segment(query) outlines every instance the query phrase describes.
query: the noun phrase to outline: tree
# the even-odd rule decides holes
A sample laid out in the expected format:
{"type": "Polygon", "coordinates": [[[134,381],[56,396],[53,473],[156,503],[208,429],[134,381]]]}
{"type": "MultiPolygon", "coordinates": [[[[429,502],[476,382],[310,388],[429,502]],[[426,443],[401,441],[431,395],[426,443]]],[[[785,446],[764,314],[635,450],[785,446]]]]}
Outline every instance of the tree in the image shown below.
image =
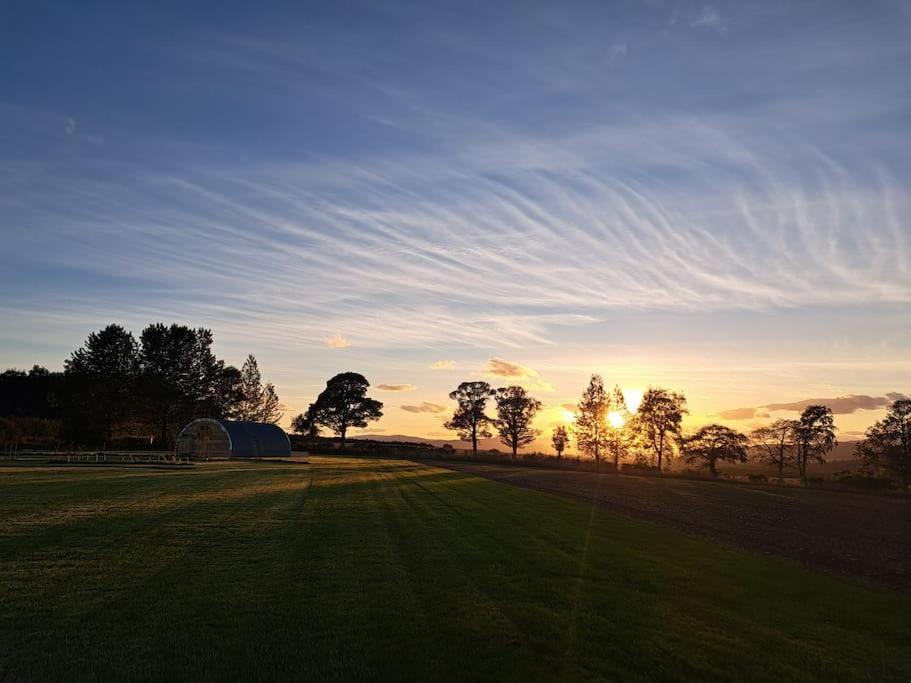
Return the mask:
{"type": "Polygon", "coordinates": [[[275,424],[282,418],[279,399],[272,383],[263,384],[257,361],[253,354],[249,354],[241,370],[239,390],[240,398],[230,416],[236,420],[260,422],[275,424]]]}
{"type": "Polygon", "coordinates": [[[825,457],[837,444],[835,433],[834,419],[831,409],[823,405],[810,405],[805,408],[795,425],[795,457],[801,480],[805,485],[807,480],[807,465],[811,460],[820,463],[825,463],[825,457]]]}
{"type": "Polygon", "coordinates": [[[299,414],[292,419],[291,425],[294,432],[303,436],[308,439],[314,439],[319,437],[320,426],[317,420],[317,411],[315,403],[311,403],[305,413],[299,414]]]}
{"type": "Polygon", "coordinates": [[[901,399],[893,403],[884,419],[877,422],[867,430],[865,439],[856,446],[856,451],[867,465],[880,470],[884,470],[899,478],[906,492],[911,482],[911,400],[901,399]]]}
{"type": "Polygon", "coordinates": [[[315,423],[327,427],[341,438],[341,449],[345,448],[348,429],[352,427],[366,427],[368,422],[378,420],[382,415],[383,403],[365,396],[370,384],[363,375],[352,372],[345,372],[335,376],[327,382],[326,387],[316,400],[311,418],[315,423]]]}
{"type": "Polygon", "coordinates": [[[649,387],[643,396],[634,421],[635,430],[648,449],[657,457],[657,466],[659,471],[663,471],[664,458],[672,448],[672,438],[680,439],[683,416],[687,413],[685,396],[662,388],[649,387]]]}
{"type": "Polygon", "coordinates": [[[578,404],[578,415],[575,422],[575,434],[577,447],[580,452],[595,459],[597,468],[600,472],[601,456],[607,446],[608,428],[607,421],[611,406],[610,398],[605,390],[602,378],[598,375],[592,375],[588,386],[584,392],[578,404]]]}
{"type": "Polygon", "coordinates": [[[557,454],[557,459],[561,459],[562,455],[570,440],[570,437],[567,428],[563,425],[557,425],[552,432],[552,444],[557,454]]]}
{"type": "Polygon", "coordinates": [[[66,411],[67,431],[77,439],[111,439],[114,427],[124,422],[134,409],[132,398],[139,367],[138,345],[132,334],[119,325],[112,324],[97,332],[91,333],[83,346],[73,352],[65,362],[68,397],[66,411]]]}
{"type": "Polygon", "coordinates": [[[707,465],[712,476],[717,477],[716,463],[720,461],[731,462],[747,462],[747,447],[749,440],[747,436],[739,432],[719,424],[709,424],[701,428],[692,436],[681,440],[683,447],[683,455],[686,461],[691,464],[701,460],[707,465]]]}
{"type": "Polygon", "coordinates": [[[493,423],[498,430],[501,442],[512,449],[512,458],[516,460],[518,448],[532,442],[541,432],[531,427],[535,416],[542,406],[541,402],[530,396],[522,386],[510,386],[496,390],[495,397],[497,416],[493,423]]]}
{"type": "Polygon", "coordinates": [[[795,442],[797,422],[793,420],[779,419],[766,426],[755,429],[751,433],[751,441],[757,453],[757,459],[776,466],[778,471],[778,483],[783,485],[783,471],[786,464],[794,462],[794,455],[796,446],[795,442]]]}
{"type": "Polygon", "coordinates": [[[195,417],[213,414],[220,404],[221,383],[224,378],[224,364],[216,359],[212,351],[213,337],[211,330],[202,328],[194,329],[181,325],[156,323],[145,328],[140,336],[140,358],[141,368],[139,393],[151,423],[157,425],[160,441],[164,445],[170,445],[178,427],[195,417]]]}
{"type": "Polygon", "coordinates": [[[487,437],[491,436],[488,426],[492,423],[492,419],[485,414],[487,400],[495,394],[487,382],[481,381],[463,382],[453,391],[449,395],[450,399],[457,401],[457,407],[451,419],[444,424],[446,428],[457,432],[461,440],[471,440],[473,453],[477,456],[477,442],[479,437],[487,437]]]}
{"type": "Polygon", "coordinates": [[[607,422],[606,441],[606,453],[612,457],[614,468],[618,469],[620,459],[626,456],[629,449],[631,440],[630,421],[630,415],[623,392],[619,385],[615,385],[610,397],[610,404],[607,422]]]}

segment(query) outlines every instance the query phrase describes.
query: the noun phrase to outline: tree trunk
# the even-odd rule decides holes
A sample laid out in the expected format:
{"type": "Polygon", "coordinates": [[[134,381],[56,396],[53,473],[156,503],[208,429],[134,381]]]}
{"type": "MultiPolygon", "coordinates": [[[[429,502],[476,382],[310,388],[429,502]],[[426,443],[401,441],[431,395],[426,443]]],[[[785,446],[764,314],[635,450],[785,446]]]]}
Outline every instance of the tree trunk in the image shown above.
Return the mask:
{"type": "Polygon", "coordinates": [[[476,458],[477,454],[477,435],[476,426],[473,426],[471,432],[472,448],[473,454],[476,458]]]}
{"type": "Polygon", "coordinates": [[[778,484],[783,486],[783,459],[780,459],[778,463],[778,484]]]}
{"type": "Polygon", "coordinates": [[[709,467],[711,475],[714,478],[718,477],[717,476],[716,464],[714,459],[710,459],[709,462],[709,467]]]}
{"type": "Polygon", "coordinates": [[[342,427],[340,430],[340,437],[341,439],[340,450],[344,452],[346,445],[346,428],[342,427]]]}

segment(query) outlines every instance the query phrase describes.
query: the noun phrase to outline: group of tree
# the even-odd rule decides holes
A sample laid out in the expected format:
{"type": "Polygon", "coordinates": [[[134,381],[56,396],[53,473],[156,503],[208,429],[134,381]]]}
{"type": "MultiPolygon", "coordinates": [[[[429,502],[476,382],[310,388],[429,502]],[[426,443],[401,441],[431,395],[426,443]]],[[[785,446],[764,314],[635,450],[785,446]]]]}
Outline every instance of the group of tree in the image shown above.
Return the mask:
{"type": "Polygon", "coordinates": [[[240,370],[216,358],[212,350],[213,336],[209,329],[156,323],[145,328],[137,340],[132,333],[115,323],[89,335],[84,344],[65,360],[63,373],[53,373],[36,366],[31,372],[8,371],[0,376],[0,386],[17,384],[18,405],[1,406],[6,414],[58,418],[61,422],[61,438],[69,443],[95,447],[104,445],[121,436],[147,438],[160,447],[170,447],[183,424],[198,416],[276,423],[282,415],[274,386],[262,380],[255,356],[249,355],[240,370]]]}
{"type": "Polygon", "coordinates": [[[485,381],[462,382],[448,397],[457,402],[453,416],[443,425],[448,429],[456,431],[460,439],[471,442],[473,453],[477,454],[479,438],[492,436],[491,428],[496,430],[502,443],[510,448],[513,459],[517,457],[518,450],[533,441],[541,432],[533,427],[533,420],[542,407],[541,402],[529,395],[525,388],[517,385],[494,389],[485,381]],[[486,414],[488,399],[494,399],[496,416],[492,417],[486,414]]]}

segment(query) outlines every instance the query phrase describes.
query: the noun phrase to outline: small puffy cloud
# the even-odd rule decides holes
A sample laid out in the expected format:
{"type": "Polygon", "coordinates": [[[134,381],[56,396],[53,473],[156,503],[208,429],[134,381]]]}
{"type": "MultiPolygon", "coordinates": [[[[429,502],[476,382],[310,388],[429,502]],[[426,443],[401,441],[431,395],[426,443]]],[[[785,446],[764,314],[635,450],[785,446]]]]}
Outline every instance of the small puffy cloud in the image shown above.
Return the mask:
{"type": "Polygon", "coordinates": [[[412,413],[438,413],[442,412],[446,409],[443,405],[427,402],[423,402],[418,405],[405,405],[401,406],[401,409],[412,413]]]}
{"type": "Polygon", "coordinates": [[[440,360],[431,364],[429,367],[434,370],[443,370],[454,369],[456,365],[456,360],[440,360]]]}
{"type": "Polygon", "coordinates": [[[69,116],[64,125],[64,129],[67,136],[71,136],[75,134],[77,129],[77,122],[74,117],[69,116]]]}
{"type": "Polygon", "coordinates": [[[628,53],[628,45],[626,42],[622,42],[611,45],[608,49],[608,63],[613,63],[615,60],[626,57],[628,53]]]}
{"type": "Polygon", "coordinates": [[[397,392],[405,392],[414,390],[417,386],[410,384],[380,384],[376,385],[377,389],[382,391],[397,392]]]}
{"type": "Polygon", "coordinates": [[[533,369],[495,357],[490,359],[482,372],[486,376],[506,378],[512,383],[524,386],[527,389],[548,392],[554,391],[553,385],[540,379],[538,372],[533,369]]]}
{"type": "Polygon", "coordinates": [[[339,333],[336,333],[336,334],[326,340],[326,344],[329,348],[338,349],[346,348],[350,346],[349,342],[339,333]]]}

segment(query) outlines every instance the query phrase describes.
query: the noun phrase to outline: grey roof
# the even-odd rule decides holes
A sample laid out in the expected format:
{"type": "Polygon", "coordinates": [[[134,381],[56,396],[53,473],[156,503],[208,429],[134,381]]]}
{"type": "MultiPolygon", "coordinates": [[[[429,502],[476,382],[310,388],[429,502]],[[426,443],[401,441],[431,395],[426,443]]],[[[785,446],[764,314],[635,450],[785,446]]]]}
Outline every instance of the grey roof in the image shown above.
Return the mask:
{"type": "Polygon", "coordinates": [[[231,457],[289,456],[291,451],[290,442],[285,432],[278,425],[243,421],[218,420],[227,432],[231,441],[231,457]]]}

